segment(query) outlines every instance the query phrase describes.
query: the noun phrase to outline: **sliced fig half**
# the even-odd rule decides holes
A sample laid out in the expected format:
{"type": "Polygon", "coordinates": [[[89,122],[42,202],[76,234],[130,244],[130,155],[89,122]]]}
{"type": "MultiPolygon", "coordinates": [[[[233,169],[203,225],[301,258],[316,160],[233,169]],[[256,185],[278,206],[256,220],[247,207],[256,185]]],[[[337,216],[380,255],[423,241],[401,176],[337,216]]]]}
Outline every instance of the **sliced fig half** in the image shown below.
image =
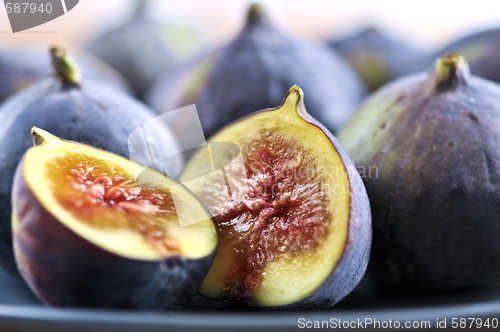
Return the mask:
{"type": "Polygon", "coordinates": [[[13,187],[13,205],[12,224],[15,256],[20,272],[36,295],[47,304],[54,306],[70,306],[157,309],[177,308],[187,303],[196,293],[207,273],[213,259],[218,240],[217,228],[208,211],[193,194],[184,187],[156,170],[146,168],[120,156],[79,143],[63,140],[40,129],[32,128],[35,146],[27,151],[17,169],[13,187]],[[181,215],[199,222],[182,227],[178,220],[181,215]],[[170,187],[175,186],[175,203],[170,187]],[[133,174],[140,174],[136,182],[133,174]]]}
{"type": "Polygon", "coordinates": [[[368,199],[360,177],[351,161],[332,134],[306,112],[303,102],[303,92],[297,85],[289,90],[284,103],[277,108],[259,111],[226,127],[213,136],[208,143],[209,148],[196,152],[179,179],[198,196],[214,216],[219,227],[220,241],[214,262],[200,290],[201,294],[210,298],[263,307],[293,309],[332,306],[350,292],[362,277],[366,269],[371,241],[371,223],[368,199]],[[227,186],[206,173],[206,165],[209,161],[213,168],[235,158],[235,149],[227,148],[227,158],[215,159],[214,147],[223,142],[239,146],[240,167],[223,166],[227,186]]]}

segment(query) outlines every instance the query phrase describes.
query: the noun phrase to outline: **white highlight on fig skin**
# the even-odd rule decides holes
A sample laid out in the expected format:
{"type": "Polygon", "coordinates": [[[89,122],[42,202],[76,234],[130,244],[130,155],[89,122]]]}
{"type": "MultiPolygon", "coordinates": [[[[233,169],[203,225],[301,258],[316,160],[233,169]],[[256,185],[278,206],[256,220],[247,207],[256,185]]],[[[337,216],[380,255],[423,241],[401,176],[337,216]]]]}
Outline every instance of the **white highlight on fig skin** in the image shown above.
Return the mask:
{"type": "MultiPolygon", "coordinates": [[[[165,113],[150,120],[135,129],[129,136],[128,140],[130,160],[139,164],[145,165],[143,169],[134,170],[134,176],[137,186],[147,186],[159,189],[169,189],[171,194],[181,227],[191,225],[203,221],[195,219],[183,203],[185,195],[183,185],[189,188],[210,179],[210,183],[219,186],[226,187],[230,196],[235,195],[239,198],[244,197],[248,190],[247,186],[236,185],[246,181],[245,165],[237,144],[216,142],[208,145],[205,138],[195,104],[191,105],[165,113]],[[151,183],[150,179],[141,178],[147,168],[154,168],[166,174],[165,170],[172,169],[171,163],[176,162],[173,156],[179,156],[188,151],[193,151],[200,148],[206,149],[208,165],[200,165],[204,175],[199,178],[188,181],[181,184],[175,181],[168,180],[162,183],[151,183]],[[166,124],[169,128],[176,128],[179,121],[183,123],[183,128],[190,132],[190,137],[189,141],[180,142],[173,150],[171,143],[162,142],[155,139],[159,135],[155,134],[166,124]],[[236,146],[238,154],[233,153],[236,146]],[[227,156],[235,156],[229,160],[227,156]]],[[[203,197],[198,197],[204,205],[208,205],[203,201],[203,197]]],[[[167,174],[174,178],[179,174],[167,174]]],[[[172,141],[177,140],[172,136],[172,141]]]]}

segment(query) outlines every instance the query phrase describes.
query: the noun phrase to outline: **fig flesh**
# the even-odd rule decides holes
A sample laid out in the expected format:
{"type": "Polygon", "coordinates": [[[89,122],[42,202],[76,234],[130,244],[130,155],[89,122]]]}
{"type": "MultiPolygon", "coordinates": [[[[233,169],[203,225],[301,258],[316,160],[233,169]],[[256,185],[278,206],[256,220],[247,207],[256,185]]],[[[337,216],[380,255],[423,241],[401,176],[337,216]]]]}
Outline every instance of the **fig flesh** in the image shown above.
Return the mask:
{"type": "MultiPolygon", "coordinates": [[[[11,50],[4,49],[0,51],[0,103],[15,93],[25,88],[38,81],[47,78],[51,76],[50,55],[45,49],[11,50]]],[[[82,76],[86,79],[93,81],[99,81],[122,92],[131,93],[130,87],[123,77],[117,72],[109,66],[95,57],[88,53],[79,52],[75,58],[82,70],[82,76]]]]}
{"type": "MultiPolygon", "coordinates": [[[[261,6],[253,5],[249,10],[245,26],[238,36],[228,45],[197,60],[177,70],[168,73],[154,85],[146,99],[147,103],[160,114],[188,105],[196,104],[204,134],[208,137],[227,124],[260,109],[279,104],[291,85],[301,85],[308,96],[308,106],[311,114],[333,132],[339,129],[348,119],[358,107],[358,103],[365,93],[365,88],[355,73],[343,59],[326,46],[297,40],[280,31],[269,19],[261,6]]],[[[179,138],[188,140],[189,136],[180,120],[176,132],[179,138]]]]}
{"type": "MultiPolygon", "coordinates": [[[[71,57],[61,49],[52,48],[55,76],[36,83],[26,90],[16,94],[3,103],[0,110],[0,264],[8,270],[16,272],[12,250],[12,241],[10,225],[11,211],[11,188],[15,170],[24,153],[32,144],[30,129],[35,125],[46,129],[58,136],[85,143],[129,158],[129,135],[139,126],[156,116],[147,107],[127,96],[99,83],[79,78],[79,71],[71,57]]],[[[149,133],[151,146],[160,151],[165,149],[178,150],[178,143],[168,127],[157,122],[154,131],[149,133]]],[[[183,167],[182,160],[173,158],[165,162],[167,175],[175,175],[183,167]]]]}
{"type": "Polygon", "coordinates": [[[13,205],[12,224],[15,255],[20,273],[37,296],[49,306],[63,306],[133,308],[158,310],[182,307],[196,294],[212,262],[218,242],[217,227],[209,212],[197,198],[184,187],[157,171],[134,163],[123,157],[79,143],[63,140],[37,128],[33,128],[34,147],[28,150],[16,171],[12,197],[13,205]],[[194,218],[200,222],[182,227],[178,217],[181,213],[184,218],[194,218]],[[171,193],[172,184],[176,186],[176,199],[175,204],[171,193]],[[136,182],[134,176],[137,168],[141,174],[136,182]]]}
{"type": "Polygon", "coordinates": [[[431,73],[413,75],[391,83],[374,94],[339,134],[339,140],[359,168],[373,171],[364,180],[371,204],[373,220],[373,243],[369,271],[381,281],[390,286],[409,289],[424,289],[495,285],[500,279],[500,226],[498,222],[500,189],[500,154],[498,148],[500,137],[500,86],[470,75],[468,65],[460,54],[447,54],[438,59],[431,73]]]}
{"type": "Polygon", "coordinates": [[[197,195],[214,216],[219,227],[220,241],[215,260],[200,290],[200,294],[215,299],[269,308],[296,309],[332,306],[350,292],[362,277],[366,268],[371,240],[371,224],[368,200],[360,176],[334,137],[318,122],[309,115],[304,108],[302,91],[296,85],[290,89],[283,104],[277,108],[257,112],[222,129],[209,140],[210,155],[214,156],[214,145],[223,142],[236,144],[240,149],[241,166],[224,168],[229,187],[222,185],[209,176],[202,177],[204,166],[208,161],[207,150],[197,151],[178,179],[197,195]]]}
{"type": "Polygon", "coordinates": [[[389,82],[397,78],[419,71],[417,66],[411,64],[418,64],[428,57],[427,52],[417,46],[410,44],[376,28],[370,27],[350,35],[328,42],[338,53],[344,57],[357,72],[371,91],[375,90],[389,82]]]}

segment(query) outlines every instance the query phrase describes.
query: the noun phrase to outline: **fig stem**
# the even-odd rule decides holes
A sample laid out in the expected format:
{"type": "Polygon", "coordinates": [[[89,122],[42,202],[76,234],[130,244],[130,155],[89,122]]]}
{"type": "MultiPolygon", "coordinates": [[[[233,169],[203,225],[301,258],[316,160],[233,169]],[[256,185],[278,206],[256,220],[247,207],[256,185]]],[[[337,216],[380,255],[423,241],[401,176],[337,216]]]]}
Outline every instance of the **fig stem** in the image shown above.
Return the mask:
{"type": "Polygon", "coordinates": [[[290,98],[295,104],[300,101],[304,99],[304,94],[302,90],[298,85],[295,85],[291,87],[287,93],[286,99],[288,100],[290,98]]]}
{"type": "Polygon", "coordinates": [[[294,112],[298,114],[304,111],[304,107],[303,103],[304,99],[304,94],[302,90],[298,85],[294,85],[288,91],[284,101],[280,107],[284,112],[294,112]]]}
{"type": "Polygon", "coordinates": [[[44,145],[45,144],[52,141],[61,140],[59,137],[53,135],[42,129],[35,126],[31,128],[31,134],[33,138],[33,145],[36,146],[44,145]]]}
{"type": "Polygon", "coordinates": [[[146,7],[147,7],[148,0],[135,0],[135,7],[133,17],[140,17],[144,15],[146,7]]]}
{"type": "Polygon", "coordinates": [[[450,53],[442,56],[435,62],[434,71],[436,82],[436,87],[438,91],[442,91],[456,88],[459,84],[467,84],[470,74],[469,66],[463,56],[457,53],[450,53]]]}
{"type": "Polygon", "coordinates": [[[257,3],[253,3],[249,8],[246,21],[246,26],[252,26],[257,25],[263,23],[265,19],[265,15],[263,7],[259,4],[257,3]]]}
{"type": "Polygon", "coordinates": [[[42,145],[46,143],[46,139],[41,135],[40,135],[38,131],[41,129],[34,127],[31,129],[31,133],[33,138],[33,146],[38,146],[42,145]]]}
{"type": "Polygon", "coordinates": [[[50,49],[50,54],[55,76],[59,78],[62,83],[76,87],[79,87],[80,83],[80,71],[77,64],[71,55],[66,52],[63,48],[52,46],[50,49]]]}

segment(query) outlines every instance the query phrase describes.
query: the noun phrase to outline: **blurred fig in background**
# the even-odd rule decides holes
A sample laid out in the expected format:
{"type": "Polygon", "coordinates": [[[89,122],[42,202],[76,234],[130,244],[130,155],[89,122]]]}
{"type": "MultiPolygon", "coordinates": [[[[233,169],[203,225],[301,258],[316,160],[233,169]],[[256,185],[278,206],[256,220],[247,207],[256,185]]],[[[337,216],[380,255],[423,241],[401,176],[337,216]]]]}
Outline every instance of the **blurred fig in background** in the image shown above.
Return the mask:
{"type": "MultiPolygon", "coordinates": [[[[45,128],[56,135],[75,141],[82,142],[129,158],[129,136],[133,130],[155,116],[151,110],[127,95],[116,91],[101,83],[80,78],[79,70],[72,57],[60,48],[52,47],[51,52],[55,75],[32,85],[27,89],[15,94],[6,100],[0,108],[0,265],[11,271],[15,270],[12,248],[11,220],[11,188],[15,170],[25,151],[32,146],[31,127],[36,126],[45,128]]],[[[153,151],[179,150],[178,143],[168,127],[156,121],[148,132],[150,147],[153,151]]],[[[182,168],[182,160],[173,158],[167,160],[165,167],[167,174],[175,176],[182,168]]]]}
{"type": "Polygon", "coordinates": [[[499,285],[500,281],[500,203],[500,85],[470,75],[468,65],[460,54],[447,54],[437,60],[432,71],[409,76],[388,85],[373,94],[337,137],[359,170],[366,170],[364,180],[370,201],[373,220],[373,242],[369,271],[385,284],[406,289],[426,289],[499,285]]]}
{"type": "Polygon", "coordinates": [[[500,28],[484,31],[469,35],[461,38],[444,47],[438,51],[429,59],[425,65],[428,66],[432,63],[433,59],[443,54],[453,52],[461,53],[465,58],[469,64],[470,68],[472,74],[495,82],[500,83],[500,28]]]}
{"type": "Polygon", "coordinates": [[[362,30],[344,37],[332,40],[328,43],[345,58],[358,73],[371,91],[372,91],[395,79],[405,75],[417,72],[419,68],[413,64],[420,63],[428,57],[428,53],[423,49],[406,41],[397,38],[385,32],[373,27],[369,27],[362,30]]]}
{"type": "Polygon", "coordinates": [[[135,10],[133,17],[117,27],[105,33],[88,44],[87,49],[108,63],[122,74],[130,82],[138,97],[142,97],[144,93],[160,74],[172,68],[179,59],[192,55],[199,50],[203,43],[201,38],[195,30],[181,24],[161,24],[153,21],[146,16],[146,10],[150,1],[146,0],[134,0],[135,10]]]}
{"type": "MultiPolygon", "coordinates": [[[[366,90],[363,84],[356,74],[343,59],[325,45],[311,43],[297,40],[280,31],[270,20],[260,5],[255,4],[250,7],[244,28],[236,38],[226,46],[178,70],[168,73],[155,84],[145,100],[160,114],[186,105],[195,104],[199,113],[202,126],[206,136],[210,136],[220,128],[237,119],[260,109],[279,104],[290,87],[296,84],[300,85],[308,97],[305,102],[311,114],[333,132],[337,131],[349,118],[356,109],[366,90]]],[[[180,119],[176,131],[180,138],[189,140],[190,133],[186,131],[180,119]]]]}
{"type": "MultiPolygon", "coordinates": [[[[35,82],[48,77],[51,75],[51,61],[49,53],[44,49],[30,49],[22,50],[4,49],[0,50],[0,103],[8,97],[16,92],[25,88],[35,82]]],[[[82,74],[84,78],[89,80],[98,81],[118,90],[129,93],[131,92],[129,85],[121,75],[102,61],[88,53],[80,52],[74,56],[82,70],[82,74]]]]}

